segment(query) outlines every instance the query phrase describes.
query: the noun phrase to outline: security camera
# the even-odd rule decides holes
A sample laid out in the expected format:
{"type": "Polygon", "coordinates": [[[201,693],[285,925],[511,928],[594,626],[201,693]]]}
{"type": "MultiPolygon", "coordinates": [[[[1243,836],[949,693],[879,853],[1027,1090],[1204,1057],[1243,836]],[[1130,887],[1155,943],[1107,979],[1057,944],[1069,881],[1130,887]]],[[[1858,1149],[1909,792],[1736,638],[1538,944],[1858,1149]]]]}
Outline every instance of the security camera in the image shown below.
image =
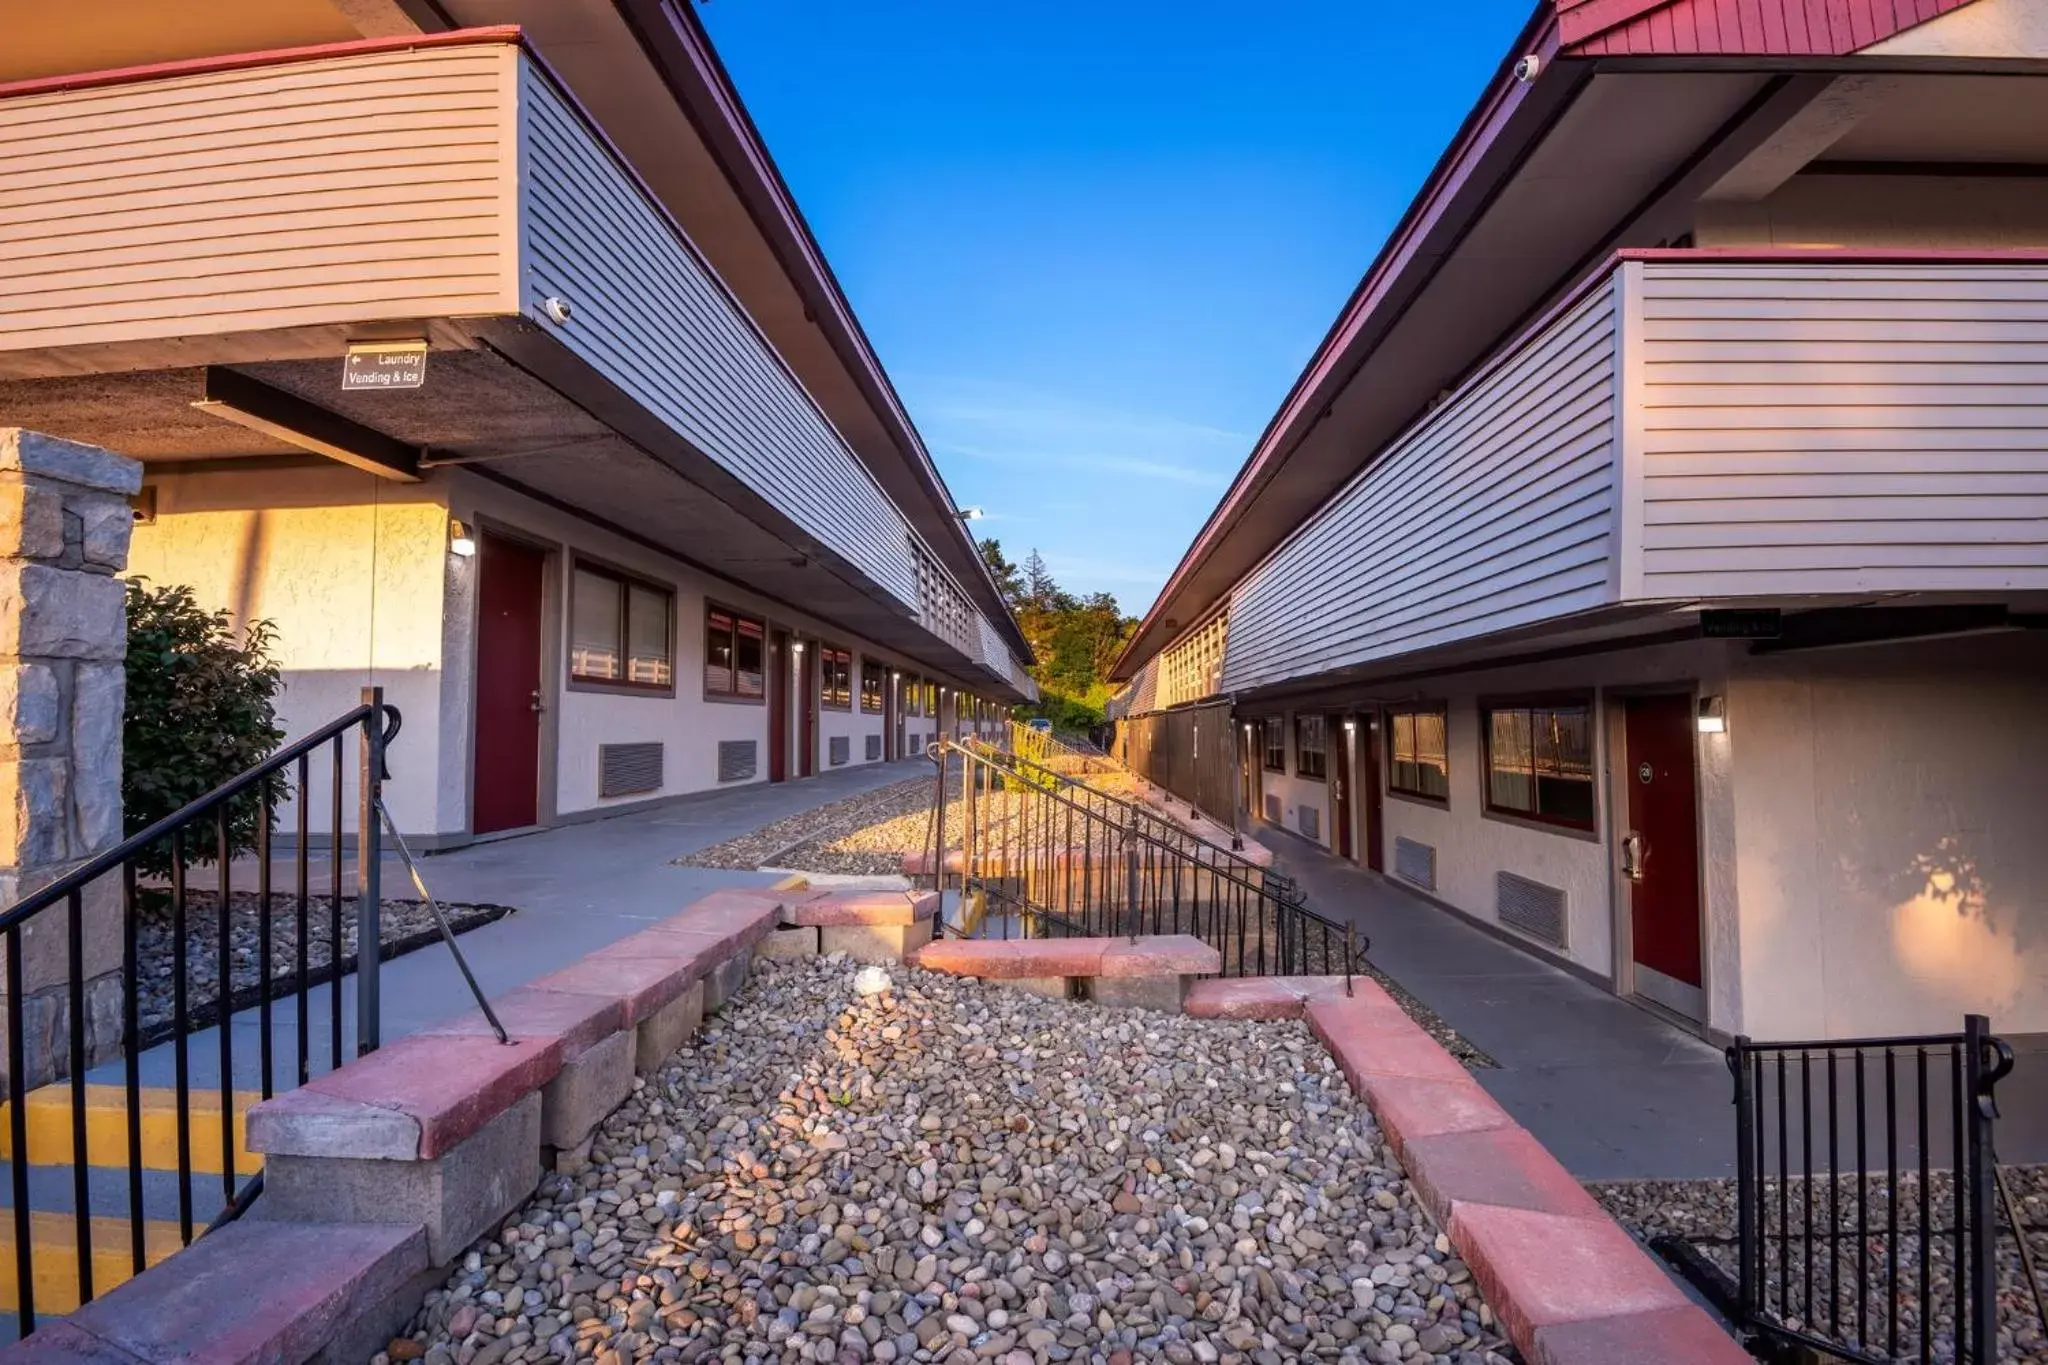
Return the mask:
{"type": "Polygon", "coordinates": [[[557,324],[566,324],[571,318],[571,306],[568,301],[559,297],[549,297],[543,301],[542,307],[547,316],[557,324]]]}
{"type": "Polygon", "coordinates": [[[1540,72],[1542,65],[1541,58],[1535,54],[1529,54],[1520,59],[1513,68],[1514,77],[1518,82],[1526,84],[1536,79],[1540,72]]]}

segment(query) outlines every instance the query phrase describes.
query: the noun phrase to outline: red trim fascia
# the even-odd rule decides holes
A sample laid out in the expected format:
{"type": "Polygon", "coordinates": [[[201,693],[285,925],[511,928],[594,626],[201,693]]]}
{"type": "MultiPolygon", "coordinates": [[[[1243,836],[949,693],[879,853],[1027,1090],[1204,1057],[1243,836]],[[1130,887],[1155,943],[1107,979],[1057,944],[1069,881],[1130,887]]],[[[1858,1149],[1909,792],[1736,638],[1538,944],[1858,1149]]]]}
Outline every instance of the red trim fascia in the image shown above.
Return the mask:
{"type": "Polygon", "coordinates": [[[2005,264],[2048,263],[2048,248],[2032,247],[1943,249],[1935,248],[1796,248],[1711,247],[1707,248],[1630,248],[1615,252],[1607,264],[1617,261],[1801,263],[1883,264],[2005,264]]]}
{"type": "MultiPolygon", "coordinates": [[[[981,608],[1002,600],[970,533],[954,514],[956,502],[853,311],[715,49],[686,0],[613,0],[630,22],[663,23],[688,64],[688,77],[705,95],[731,149],[728,154],[709,136],[706,143],[731,177],[751,181],[780,234],[800,259],[792,263],[810,278],[795,282],[808,305],[827,315],[814,320],[830,341],[835,331],[846,343],[832,347],[850,367],[902,450],[920,473],[940,511],[948,518],[957,550],[978,568],[987,597],[981,608]]],[[[1030,646],[1006,607],[997,607],[997,628],[1027,662],[1035,661],[1030,646]]],[[[736,185],[743,203],[753,212],[755,197],[736,185]]],[[[661,69],[659,54],[649,50],[650,60],[661,69]]]]}
{"type": "Polygon", "coordinates": [[[230,54],[0,83],[0,99],[89,89],[182,76],[284,65],[343,57],[435,47],[522,42],[522,29],[517,25],[498,25],[435,33],[358,40],[285,49],[230,54]]]}
{"type": "Polygon", "coordinates": [[[1484,95],[1413,201],[1306,369],[1296,381],[1247,460],[1162,589],[1111,670],[1111,678],[1120,677],[1131,650],[1152,630],[1156,616],[1205,556],[1266,469],[1299,440],[1293,430],[1311,408],[1321,409],[1316,393],[1344,363],[1348,351],[1398,279],[1415,261],[1424,237],[1442,221],[1457,193],[1467,184],[1478,161],[1499,137],[1536,85],[1516,80],[1512,70],[1521,57],[1533,51],[1546,69],[1559,50],[1558,28],[1551,0],[1542,0],[1535,17],[1524,29],[1484,95]]]}

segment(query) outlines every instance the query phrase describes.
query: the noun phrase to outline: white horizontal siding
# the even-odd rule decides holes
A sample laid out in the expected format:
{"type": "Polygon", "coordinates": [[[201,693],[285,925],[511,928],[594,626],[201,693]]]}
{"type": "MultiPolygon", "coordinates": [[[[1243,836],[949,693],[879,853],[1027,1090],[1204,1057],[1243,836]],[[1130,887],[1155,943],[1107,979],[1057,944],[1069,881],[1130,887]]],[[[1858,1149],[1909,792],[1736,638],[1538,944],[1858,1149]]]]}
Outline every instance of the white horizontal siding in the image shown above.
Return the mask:
{"type": "Polygon", "coordinates": [[[1234,590],[1221,689],[1229,692],[1401,654],[1590,608],[1607,601],[1614,488],[1613,421],[1617,367],[1613,293],[1603,287],[1495,368],[1470,382],[1425,423],[1385,452],[1234,590]]]}
{"type": "Polygon", "coordinates": [[[512,144],[514,46],[478,43],[186,75],[0,100],[0,350],[120,343],[301,325],[514,312],[512,144]]]}
{"type": "Polygon", "coordinates": [[[2048,589],[2048,266],[1649,262],[1640,267],[1641,596],[1659,598],[1882,591],[2048,589]]]}
{"type": "Polygon", "coordinates": [[[909,546],[908,524],[721,284],[537,69],[524,66],[521,126],[525,247],[523,310],[694,446],[747,484],[773,506],[913,609],[919,604],[917,573],[909,546]],[[540,306],[551,295],[571,303],[572,319],[562,327],[546,320],[540,306]]]}

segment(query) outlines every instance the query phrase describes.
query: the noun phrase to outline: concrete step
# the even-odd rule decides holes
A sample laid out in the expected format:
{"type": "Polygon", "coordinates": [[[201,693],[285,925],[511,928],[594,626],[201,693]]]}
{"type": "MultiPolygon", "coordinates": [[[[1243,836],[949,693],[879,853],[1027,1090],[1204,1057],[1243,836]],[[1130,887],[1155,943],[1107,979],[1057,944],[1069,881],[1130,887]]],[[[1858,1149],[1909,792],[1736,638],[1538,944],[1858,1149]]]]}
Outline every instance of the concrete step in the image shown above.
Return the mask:
{"type": "MultiPolygon", "coordinates": [[[[27,1155],[32,1166],[71,1166],[75,1156],[71,1085],[62,1081],[31,1091],[24,1101],[27,1155]]],[[[125,1086],[90,1083],[86,1088],[87,1164],[96,1167],[126,1169],[129,1162],[128,1111],[125,1086]]],[[[144,1087],[139,1091],[142,1166],[146,1170],[177,1171],[178,1165],[177,1093],[174,1087],[144,1087]]],[[[221,1098],[219,1091],[194,1089],[189,1094],[189,1139],[191,1171],[216,1175],[224,1170],[221,1098]]],[[[261,1168],[261,1156],[246,1149],[244,1128],[247,1111],[262,1099],[259,1092],[236,1091],[232,1097],[234,1171],[242,1178],[261,1168]]],[[[12,1159],[12,1116],[8,1105],[0,1103],[0,1158],[12,1159]]]]}
{"type": "MultiPolygon", "coordinates": [[[[38,1319],[71,1312],[80,1306],[80,1258],[77,1243],[77,1223],[68,1213],[32,1212],[29,1251],[33,1277],[34,1309],[38,1319]]],[[[89,1219],[93,1286],[96,1296],[131,1278],[134,1272],[131,1224],[126,1218],[96,1217],[89,1219]]],[[[18,1267],[20,1253],[13,1216],[0,1214],[0,1310],[12,1315],[20,1311],[18,1267]]],[[[143,1223],[145,1264],[156,1265],[183,1248],[177,1223],[152,1221],[143,1223]]]]}

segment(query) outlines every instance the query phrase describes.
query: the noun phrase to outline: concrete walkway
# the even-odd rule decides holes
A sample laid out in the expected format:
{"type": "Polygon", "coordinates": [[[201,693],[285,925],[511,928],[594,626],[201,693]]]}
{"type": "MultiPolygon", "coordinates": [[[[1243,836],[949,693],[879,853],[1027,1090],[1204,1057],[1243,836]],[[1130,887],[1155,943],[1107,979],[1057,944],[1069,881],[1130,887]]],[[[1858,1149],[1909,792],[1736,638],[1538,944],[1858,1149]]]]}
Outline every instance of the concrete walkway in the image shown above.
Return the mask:
{"type": "Polygon", "coordinates": [[[1718,1049],[1587,982],[1515,949],[1454,915],[1288,832],[1264,826],[1256,834],[1300,883],[1318,912],[1353,922],[1372,939],[1371,961],[1501,1064],[1474,1073],[1481,1084],[1579,1179],[1684,1179],[1734,1175],[1734,1121],[1730,1075],[1718,1049]]]}
{"type": "MultiPolygon", "coordinates": [[[[822,804],[932,772],[928,761],[912,759],[827,772],[813,779],[715,792],[632,814],[575,824],[420,858],[421,872],[433,897],[444,903],[486,902],[513,906],[515,913],[459,936],[458,942],[487,995],[499,995],[641,929],[720,887],[767,884],[773,877],[757,872],[678,866],[673,860],[822,804]]],[[[388,1042],[474,1006],[449,950],[436,944],[382,965],[383,1039],[388,1042]]],[[[260,1012],[252,1007],[234,1015],[233,1063],[237,1082],[253,1089],[260,1079],[260,1012]]],[[[297,1045],[294,1000],[273,1001],[271,1031],[280,1088],[288,1088],[297,1045]]],[[[218,1033],[210,1029],[189,1036],[186,1049],[192,1086],[218,1087],[221,1072],[218,1033]]],[[[309,1044],[315,1072],[327,1070],[332,997],[323,986],[309,991],[309,1044]]],[[[175,1071],[175,1044],[165,1042],[142,1057],[143,1084],[171,1084],[175,1071]]],[[[385,858],[382,894],[391,901],[417,898],[405,868],[395,854],[385,858]]],[[[355,1031],[352,975],[342,981],[343,1035],[352,1053],[355,1031]]],[[[119,1062],[97,1070],[93,1079],[118,1081],[119,1062]]],[[[316,888],[325,884],[324,871],[312,878],[316,888]]]]}

